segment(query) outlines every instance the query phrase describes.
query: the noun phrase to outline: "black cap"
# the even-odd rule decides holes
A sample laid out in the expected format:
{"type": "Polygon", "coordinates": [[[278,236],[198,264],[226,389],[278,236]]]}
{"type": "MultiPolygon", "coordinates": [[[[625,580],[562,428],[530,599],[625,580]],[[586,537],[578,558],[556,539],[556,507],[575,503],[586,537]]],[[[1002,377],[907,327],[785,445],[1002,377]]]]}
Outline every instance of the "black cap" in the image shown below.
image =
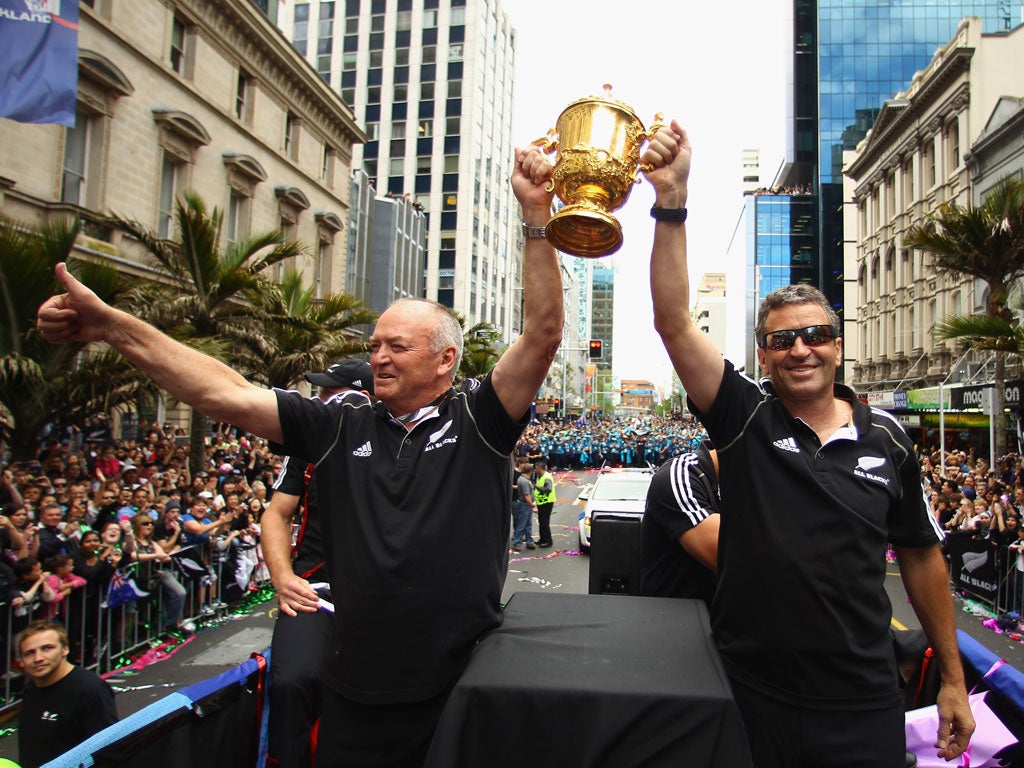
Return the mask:
{"type": "Polygon", "coordinates": [[[332,364],[324,373],[307,373],[304,378],[309,382],[315,385],[328,388],[349,387],[373,394],[373,374],[369,364],[365,361],[353,359],[346,359],[332,364]]]}

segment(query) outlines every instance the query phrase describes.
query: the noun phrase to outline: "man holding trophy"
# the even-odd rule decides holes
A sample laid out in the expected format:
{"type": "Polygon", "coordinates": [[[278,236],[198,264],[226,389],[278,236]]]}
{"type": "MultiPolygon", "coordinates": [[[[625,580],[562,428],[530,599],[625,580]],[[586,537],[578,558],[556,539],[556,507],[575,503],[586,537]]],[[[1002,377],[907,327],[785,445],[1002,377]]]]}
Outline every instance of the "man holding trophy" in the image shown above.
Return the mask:
{"type": "Polygon", "coordinates": [[[940,664],[942,685],[938,697],[939,726],[935,744],[938,756],[952,761],[966,750],[975,726],[967,700],[945,564],[938,546],[941,536],[919,490],[919,465],[911,442],[892,418],[859,402],[851,390],[833,380],[842,358],[841,325],[824,296],[811,286],[789,286],[764,297],[755,328],[759,362],[768,378],[757,383],[735,369],[690,318],[685,224],[691,149],[685,130],[675,121],[655,132],[641,158],[657,198],[650,215],[656,220],[650,272],[655,324],[688,396],[691,410],[699,416],[719,451],[722,511],[717,589],[711,611],[713,632],[747,729],[757,768],[789,766],[903,766],[905,753],[903,706],[888,631],[892,609],[884,590],[886,542],[894,544],[906,590],[940,664]]]}

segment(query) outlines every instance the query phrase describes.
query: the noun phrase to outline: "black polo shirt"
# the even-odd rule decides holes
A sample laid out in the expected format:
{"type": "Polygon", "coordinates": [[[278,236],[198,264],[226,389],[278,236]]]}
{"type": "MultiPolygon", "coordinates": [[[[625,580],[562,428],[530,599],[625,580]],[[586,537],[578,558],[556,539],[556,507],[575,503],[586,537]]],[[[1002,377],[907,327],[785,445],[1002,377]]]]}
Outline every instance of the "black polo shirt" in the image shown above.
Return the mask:
{"type": "MultiPolygon", "coordinates": [[[[299,506],[295,516],[299,529],[292,561],[293,572],[314,582],[330,581],[330,572],[319,510],[319,501],[315,474],[311,472],[307,481],[306,473],[312,463],[285,457],[281,471],[272,487],[287,494],[300,497],[299,506]]],[[[362,391],[347,390],[339,393],[333,397],[343,400],[351,399],[353,403],[370,404],[370,400],[362,391]]]]}
{"type": "Polygon", "coordinates": [[[714,594],[715,575],[681,546],[678,538],[720,510],[715,467],[706,449],[701,446],[696,453],[682,454],[664,463],[655,474],[648,492],[645,512],[641,528],[641,594],[646,596],[702,599],[710,606],[714,594]]]}
{"type": "Polygon", "coordinates": [[[488,378],[481,384],[473,380],[444,396],[434,413],[408,432],[383,406],[334,401],[324,404],[291,392],[277,391],[286,454],[316,464],[319,504],[332,574],[332,594],[339,622],[345,628],[324,669],[324,684],[355,700],[374,703],[424,700],[439,692],[459,674],[480,634],[500,624],[500,598],[506,571],[510,517],[511,455],[529,414],[516,423],[506,414],[488,378]]]}
{"type": "Polygon", "coordinates": [[[852,427],[843,428],[823,446],[810,426],[790,416],[765,379],[760,384],[737,372],[727,360],[717,398],[706,414],[698,414],[718,450],[722,507],[718,585],[712,608],[712,627],[729,675],[760,692],[800,706],[839,709],[865,709],[900,699],[890,634],[891,606],[884,588],[887,543],[915,547],[936,545],[942,537],[921,490],[919,464],[911,441],[891,415],[868,407],[847,387],[835,385],[835,395],[853,403],[852,427]]]}

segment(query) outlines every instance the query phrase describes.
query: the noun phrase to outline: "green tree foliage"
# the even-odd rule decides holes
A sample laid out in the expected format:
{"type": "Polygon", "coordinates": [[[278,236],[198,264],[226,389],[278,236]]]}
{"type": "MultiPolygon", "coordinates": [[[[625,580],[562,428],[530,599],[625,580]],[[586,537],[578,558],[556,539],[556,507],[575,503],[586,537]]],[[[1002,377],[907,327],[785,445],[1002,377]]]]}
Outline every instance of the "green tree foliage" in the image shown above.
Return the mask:
{"type": "MultiPolygon", "coordinates": [[[[995,351],[996,412],[1002,414],[1006,351],[1020,351],[1019,345],[1014,349],[1018,335],[1008,303],[1011,289],[1024,275],[1024,182],[1008,177],[1001,180],[985,198],[981,206],[963,206],[950,202],[945,203],[921,225],[912,227],[904,239],[904,245],[930,253],[937,271],[957,278],[972,277],[985,283],[988,290],[984,315],[966,315],[947,318],[935,326],[938,339],[960,339],[971,348],[995,351]]],[[[997,455],[1005,454],[1006,430],[996,430],[997,455]]]]}
{"type": "MultiPolygon", "coordinates": [[[[497,362],[501,354],[500,339],[500,332],[491,324],[484,322],[479,322],[464,332],[464,349],[457,377],[459,381],[471,378],[483,379],[497,362]]],[[[452,313],[459,321],[461,326],[465,329],[465,319],[457,313],[452,313]]]]}
{"type": "Polygon", "coordinates": [[[83,424],[87,417],[136,400],[143,392],[151,392],[151,386],[126,359],[106,347],[97,351],[75,343],[55,345],[44,341],[34,328],[37,307],[62,288],[54,277],[54,265],[67,260],[70,271],[106,301],[117,304],[124,290],[117,271],[93,262],[69,259],[79,232],[78,220],[60,221],[37,228],[7,220],[0,220],[0,293],[3,321],[0,325],[0,436],[9,447],[14,460],[25,460],[36,456],[46,427],[62,428],[83,424]]]}
{"type": "Polygon", "coordinates": [[[302,275],[293,269],[285,271],[282,281],[263,294],[264,325],[262,330],[265,343],[254,348],[245,363],[247,375],[253,380],[278,388],[292,388],[307,372],[323,370],[340,358],[364,355],[368,350],[368,342],[355,328],[375,323],[378,314],[366,307],[357,298],[345,293],[331,293],[318,300],[314,298],[314,288],[303,286],[302,275]]]}
{"type": "MultiPolygon", "coordinates": [[[[222,246],[223,212],[217,208],[209,210],[197,193],[187,192],[177,200],[175,208],[175,240],[163,239],[149,227],[130,219],[115,216],[110,223],[137,241],[145,250],[152,265],[159,271],[161,278],[142,287],[135,298],[139,313],[154,325],[180,341],[237,367],[268,342],[264,334],[263,299],[270,286],[267,269],[281,261],[305,253],[300,242],[286,239],[280,230],[264,231],[222,246]]],[[[199,470],[205,454],[204,439],[208,432],[206,416],[193,410],[190,464],[194,472],[199,470]]]]}

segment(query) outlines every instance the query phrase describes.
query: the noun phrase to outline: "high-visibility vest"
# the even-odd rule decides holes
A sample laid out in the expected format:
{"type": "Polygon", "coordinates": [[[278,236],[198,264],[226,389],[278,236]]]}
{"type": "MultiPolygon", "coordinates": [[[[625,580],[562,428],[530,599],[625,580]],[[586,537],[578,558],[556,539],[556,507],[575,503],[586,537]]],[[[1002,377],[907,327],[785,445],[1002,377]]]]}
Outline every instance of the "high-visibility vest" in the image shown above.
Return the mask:
{"type": "Polygon", "coordinates": [[[536,479],[535,486],[535,503],[538,505],[549,503],[554,503],[556,500],[555,486],[553,477],[549,472],[545,472],[536,479]],[[550,484],[550,491],[545,492],[539,488],[546,483],[550,484]]]}

